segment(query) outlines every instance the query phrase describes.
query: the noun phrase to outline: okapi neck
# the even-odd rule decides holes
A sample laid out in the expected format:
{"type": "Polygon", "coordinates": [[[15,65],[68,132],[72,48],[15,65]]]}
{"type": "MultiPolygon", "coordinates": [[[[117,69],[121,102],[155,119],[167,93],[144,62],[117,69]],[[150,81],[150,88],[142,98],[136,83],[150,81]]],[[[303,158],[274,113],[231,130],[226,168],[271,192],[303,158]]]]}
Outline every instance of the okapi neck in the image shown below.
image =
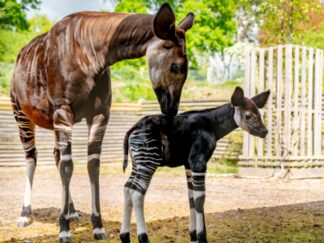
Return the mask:
{"type": "Polygon", "coordinates": [[[234,120],[234,117],[235,109],[233,105],[229,103],[222,106],[215,110],[214,119],[214,124],[216,125],[215,129],[217,140],[221,139],[222,138],[234,130],[238,127],[234,120]]]}
{"type": "Polygon", "coordinates": [[[154,36],[153,29],[153,20],[154,16],[147,14],[132,14],[130,15],[126,15],[122,21],[121,20],[113,34],[109,39],[109,44],[107,56],[108,60],[108,65],[112,65],[112,64],[121,60],[137,58],[144,56],[146,52],[149,43],[155,35],[154,36]]]}

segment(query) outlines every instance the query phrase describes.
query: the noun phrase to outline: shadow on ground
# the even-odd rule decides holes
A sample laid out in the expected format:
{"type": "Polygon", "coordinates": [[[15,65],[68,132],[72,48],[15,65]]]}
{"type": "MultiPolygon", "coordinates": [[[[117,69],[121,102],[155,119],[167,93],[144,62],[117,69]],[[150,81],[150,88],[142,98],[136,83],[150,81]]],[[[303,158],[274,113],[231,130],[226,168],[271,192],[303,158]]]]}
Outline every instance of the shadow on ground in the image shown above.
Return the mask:
{"type": "MultiPolygon", "coordinates": [[[[306,203],[262,208],[232,210],[224,212],[210,213],[206,215],[206,220],[209,242],[314,242],[324,242],[324,201],[306,203]]],[[[189,221],[188,217],[175,217],[164,220],[158,220],[147,223],[150,238],[152,243],[169,243],[173,242],[182,243],[189,241],[188,234],[188,225],[189,221]]],[[[81,219],[71,223],[73,242],[89,242],[93,241],[92,234],[92,227],[90,221],[90,215],[80,211],[81,219]]],[[[58,227],[57,223],[60,210],[57,208],[34,209],[34,223],[38,222],[52,228],[54,224],[58,227]]],[[[107,240],[102,242],[119,242],[118,234],[120,223],[104,220],[104,226],[108,233],[107,240]]],[[[46,232],[40,232],[41,236],[28,238],[28,234],[23,238],[12,239],[8,242],[20,242],[27,239],[31,242],[53,242],[57,241],[57,234],[48,234],[46,232]]],[[[137,242],[135,236],[136,232],[135,225],[132,225],[132,232],[133,242],[137,242]]]]}

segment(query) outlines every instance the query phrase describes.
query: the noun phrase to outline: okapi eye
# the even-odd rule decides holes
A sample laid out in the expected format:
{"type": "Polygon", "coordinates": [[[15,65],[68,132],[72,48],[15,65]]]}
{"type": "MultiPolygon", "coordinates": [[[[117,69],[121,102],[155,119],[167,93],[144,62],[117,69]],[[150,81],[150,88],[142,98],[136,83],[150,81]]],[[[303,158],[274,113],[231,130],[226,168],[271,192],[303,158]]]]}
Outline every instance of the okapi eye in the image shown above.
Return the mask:
{"type": "Polygon", "coordinates": [[[252,116],[251,115],[247,115],[245,116],[246,120],[252,119],[251,118],[252,116]]]}
{"type": "Polygon", "coordinates": [[[166,49],[170,49],[174,46],[172,45],[163,45],[163,48],[166,49]]]}
{"type": "Polygon", "coordinates": [[[181,69],[181,65],[173,63],[172,62],[170,71],[174,73],[180,73],[181,69]]]}

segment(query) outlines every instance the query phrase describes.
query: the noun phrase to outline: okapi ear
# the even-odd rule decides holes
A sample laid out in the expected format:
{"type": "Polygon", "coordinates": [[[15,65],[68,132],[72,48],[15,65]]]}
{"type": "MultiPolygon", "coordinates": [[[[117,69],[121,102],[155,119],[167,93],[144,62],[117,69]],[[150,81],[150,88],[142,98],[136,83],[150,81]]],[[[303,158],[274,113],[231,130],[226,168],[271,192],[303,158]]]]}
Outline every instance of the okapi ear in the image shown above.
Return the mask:
{"type": "Polygon", "coordinates": [[[180,28],[186,31],[192,27],[194,22],[195,16],[191,11],[190,13],[188,13],[186,17],[182,20],[178,26],[180,28]]]}
{"type": "Polygon", "coordinates": [[[243,106],[245,102],[244,97],[244,92],[242,88],[238,87],[236,87],[234,92],[231,98],[231,102],[233,106],[243,106]]]}
{"type": "Polygon", "coordinates": [[[175,16],[169,4],[165,3],[160,7],[160,8],[153,20],[153,30],[156,36],[161,39],[166,40],[173,40],[176,38],[175,33],[175,16]]]}
{"type": "Polygon", "coordinates": [[[266,91],[260,94],[253,97],[252,99],[254,103],[255,103],[258,108],[263,108],[265,105],[268,99],[270,94],[270,90],[269,90],[267,91],[266,91]]]}

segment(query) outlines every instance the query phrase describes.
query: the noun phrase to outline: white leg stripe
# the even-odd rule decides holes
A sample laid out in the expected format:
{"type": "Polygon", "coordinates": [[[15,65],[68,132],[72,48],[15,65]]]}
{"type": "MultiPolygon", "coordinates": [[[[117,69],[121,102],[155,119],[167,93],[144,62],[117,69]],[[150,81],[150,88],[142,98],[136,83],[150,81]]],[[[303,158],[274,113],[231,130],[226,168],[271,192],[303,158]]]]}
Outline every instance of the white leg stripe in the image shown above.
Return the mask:
{"type": "Polygon", "coordinates": [[[121,234],[124,233],[130,232],[131,212],[132,214],[132,200],[130,194],[130,192],[128,188],[124,188],[124,210],[123,221],[122,223],[120,232],[121,234]]]}
{"type": "Polygon", "coordinates": [[[190,222],[189,229],[191,233],[192,231],[196,230],[196,212],[195,208],[190,208],[190,222]]]}
{"type": "Polygon", "coordinates": [[[88,162],[89,162],[93,159],[100,159],[100,154],[91,154],[89,155],[88,156],[88,162]]]}
{"type": "Polygon", "coordinates": [[[198,212],[196,214],[197,230],[197,233],[199,233],[203,231],[204,230],[203,221],[203,214],[198,212]]]}
{"type": "Polygon", "coordinates": [[[71,231],[62,231],[61,233],[60,231],[59,238],[71,237],[71,231]]]}
{"type": "Polygon", "coordinates": [[[137,225],[137,235],[139,235],[147,232],[145,223],[144,214],[144,195],[139,192],[134,190],[130,190],[132,198],[133,205],[135,213],[137,225]]]}
{"type": "Polygon", "coordinates": [[[205,191],[195,191],[194,189],[193,194],[193,196],[195,199],[205,195],[205,191]]]}
{"type": "Polygon", "coordinates": [[[95,185],[93,184],[91,184],[91,188],[92,200],[92,213],[96,216],[97,216],[98,218],[99,214],[96,207],[95,202],[95,185]]]}
{"type": "Polygon", "coordinates": [[[69,231],[63,231],[59,233],[59,238],[71,237],[71,232],[69,231]]]}
{"type": "Polygon", "coordinates": [[[62,155],[61,158],[62,161],[67,161],[72,160],[72,158],[71,154],[66,154],[68,155],[62,155]]]}
{"type": "Polygon", "coordinates": [[[200,173],[192,172],[192,176],[205,176],[206,173],[200,173]]]}
{"type": "Polygon", "coordinates": [[[18,224],[20,224],[24,225],[29,224],[29,223],[31,219],[25,216],[20,216],[17,221],[18,224]]]}
{"type": "Polygon", "coordinates": [[[93,234],[106,234],[105,229],[103,228],[96,228],[93,230],[93,234]]]}

